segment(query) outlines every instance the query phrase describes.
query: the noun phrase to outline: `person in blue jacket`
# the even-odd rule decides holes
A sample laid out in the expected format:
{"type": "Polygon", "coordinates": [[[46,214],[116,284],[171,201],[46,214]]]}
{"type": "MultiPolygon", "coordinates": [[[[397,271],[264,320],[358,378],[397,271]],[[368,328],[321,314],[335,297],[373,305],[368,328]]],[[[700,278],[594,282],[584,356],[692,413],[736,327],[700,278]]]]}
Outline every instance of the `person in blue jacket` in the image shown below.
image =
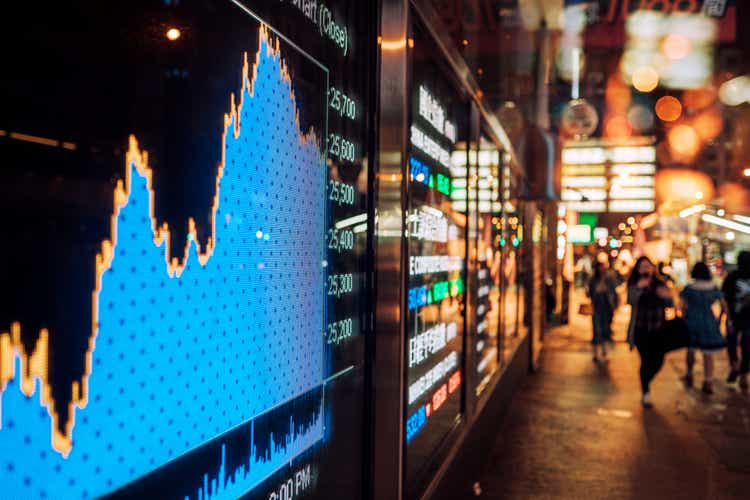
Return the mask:
{"type": "Polygon", "coordinates": [[[693,280],[680,294],[683,317],[687,325],[690,336],[690,345],[687,352],[687,373],[684,379],[687,386],[692,387],[693,383],[693,366],[695,359],[695,350],[701,350],[704,366],[704,380],[702,389],[705,394],[713,394],[713,354],[721,351],[727,345],[720,331],[720,323],[714,312],[713,307],[716,303],[721,304],[723,314],[726,310],[723,299],[723,294],[714,283],[708,266],[702,262],[697,262],[693,268],[691,275],[693,280]]]}

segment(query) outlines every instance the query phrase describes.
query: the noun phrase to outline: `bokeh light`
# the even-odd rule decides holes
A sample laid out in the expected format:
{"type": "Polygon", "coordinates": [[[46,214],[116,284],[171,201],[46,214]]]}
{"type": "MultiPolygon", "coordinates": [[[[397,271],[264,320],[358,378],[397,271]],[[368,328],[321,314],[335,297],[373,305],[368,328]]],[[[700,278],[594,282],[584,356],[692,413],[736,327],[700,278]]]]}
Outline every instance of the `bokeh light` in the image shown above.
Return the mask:
{"type": "Polygon", "coordinates": [[[604,126],[605,137],[620,138],[630,137],[632,134],[632,128],[627,118],[622,115],[614,115],[605,119],[604,126]]]}
{"type": "Polygon", "coordinates": [[[688,157],[693,157],[698,151],[700,147],[700,138],[694,128],[686,124],[680,124],[669,130],[667,138],[670,149],[679,156],[688,157]]]}
{"type": "Polygon", "coordinates": [[[712,179],[705,173],[691,169],[665,168],[656,173],[656,189],[657,199],[661,202],[671,202],[679,204],[695,204],[696,198],[696,193],[702,193],[702,200],[709,201],[714,197],[714,187],[712,179]]]}
{"type": "MultiPolygon", "coordinates": [[[[649,92],[658,86],[666,88],[689,89],[701,87],[710,79],[713,71],[713,46],[716,40],[718,31],[718,21],[702,13],[692,13],[680,12],[681,6],[687,3],[676,1],[674,2],[639,2],[640,6],[630,14],[626,23],[627,43],[620,62],[620,69],[624,78],[632,83],[634,87],[642,92],[649,92]],[[654,12],[654,4],[658,4],[662,12],[654,12]]],[[[628,3],[622,0],[623,13],[628,9],[628,3]]],[[[628,2],[632,9],[636,2],[628,2]]],[[[689,3],[697,7],[698,3],[694,1],[689,3]]]]}
{"type": "Polygon", "coordinates": [[[672,122],[678,119],[682,113],[682,106],[679,100],[672,96],[667,95],[658,99],[655,106],[656,115],[664,122],[672,122]]]}
{"type": "MultiPolygon", "coordinates": [[[[717,36],[718,24],[714,18],[700,14],[687,14],[679,15],[675,14],[669,16],[663,26],[664,37],[660,45],[661,63],[656,63],[656,68],[660,75],[661,85],[667,88],[694,89],[704,86],[710,79],[713,71],[713,47],[717,36]]],[[[683,99],[683,105],[689,109],[688,103],[683,99]]]]}
{"type": "Polygon", "coordinates": [[[175,41],[180,38],[181,34],[180,30],[176,28],[171,28],[167,30],[166,35],[167,39],[171,41],[175,41]]]}
{"type": "Polygon", "coordinates": [[[615,74],[608,79],[606,84],[605,97],[607,107],[609,111],[624,113],[629,107],[631,99],[631,90],[622,79],[619,74],[615,74]]]}
{"type": "Polygon", "coordinates": [[[628,121],[633,128],[641,132],[651,129],[654,124],[654,115],[649,109],[642,105],[636,105],[631,107],[627,114],[628,121]]]}
{"type": "Polygon", "coordinates": [[[694,89],[699,88],[705,85],[709,82],[712,75],[713,63],[713,57],[711,52],[706,49],[699,51],[694,51],[682,59],[670,61],[667,65],[660,69],[661,83],[665,88],[680,89],[694,89]]]}
{"type": "Polygon", "coordinates": [[[723,127],[723,119],[721,114],[717,108],[712,108],[698,114],[693,120],[692,124],[694,129],[703,141],[709,141],[715,138],[720,134],[723,127]]]}
{"type": "Polygon", "coordinates": [[[642,9],[634,11],[627,19],[626,24],[626,30],[630,37],[639,40],[649,40],[658,38],[661,34],[664,28],[664,20],[665,16],[662,13],[655,10],[642,9]]]}
{"type": "Polygon", "coordinates": [[[699,88],[684,90],[682,97],[682,101],[686,109],[694,111],[702,110],[711,106],[716,102],[718,96],[718,92],[715,86],[711,85],[707,85],[699,88]]]}
{"type": "Polygon", "coordinates": [[[692,47],[692,43],[686,36],[679,34],[670,34],[665,37],[662,43],[662,51],[667,58],[673,60],[678,60],[687,56],[690,52],[692,47]]]}
{"type": "Polygon", "coordinates": [[[746,102],[750,102],[750,75],[744,75],[729,80],[723,83],[719,90],[719,96],[723,104],[730,106],[738,106],[746,102]]]}
{"type": "Polygon", "coordinates": [[[730,213],[737,213],[742,214],[750,212],[750,194],[747,189],[740,184],[730,182],[722,185],[719,189],[719,195],[721,196],[725,210],[730,213]]]}
{"type": "Polygon", "coordinates": [[[633,87],[642,92],[647,93],[655,89],[659,83],[659,75],[653,67],[649,66],[644,66],[635,70],[632,76],[632,81],[633,87]]]}

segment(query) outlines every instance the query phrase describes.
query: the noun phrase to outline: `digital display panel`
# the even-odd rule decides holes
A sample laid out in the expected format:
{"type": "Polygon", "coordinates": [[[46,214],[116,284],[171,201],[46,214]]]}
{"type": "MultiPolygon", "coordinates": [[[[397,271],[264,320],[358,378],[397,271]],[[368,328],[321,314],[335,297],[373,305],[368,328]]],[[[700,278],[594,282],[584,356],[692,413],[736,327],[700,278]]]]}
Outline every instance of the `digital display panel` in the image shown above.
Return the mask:
{"type": "Polygon", "coordinates": [[[500,345],[498,341],[500,325],[500,310],[501,252],[499,231],[502,226],[502,208],[500,192],[500,182],[499,151],[489,139],[483,136],[480,140],[476,163],[475,204],[470,205],[475,213],[471,215],[477,218],[477,258],[476,269],[477,291],[475,314],[476,338],[474,343],[476,366],[476,383],[475,392],[478,396],[486,389],[493,375],[499,368],[500,345]]]}
{"type": "Polygon", "coordinates": [[[109,3],[78,0],[39,7],[16,2],[4,12],[6,45],[17,47],[6,59],[7,72],[0,86],[1,214],[8,238],[0,251],[2,289],[0,313],[0,479],[5,494],[15,498],[260,498],[264,499],[362,497],[364,328],[369,323],[366,274],[369,117],[374,6],[343,1],[140,1],[109,3]]]}
{"type": "Polygon", "coordinates": [[[512,171],[509,165],[505,164],[502,169],[503,203],[503,211],[500,223],[499,241],[502,255],[501,287],[502,291],[502,330],[503,358],[507,361],[509,355],[515,352],[515,347],[523,337],[523,316],[524,304],[521,274],[521,262],[522,241],[524,236],[523,223],[518,210],[519,205],[518,194],[520,188],[518,179],[512,171]]]}
{"type": "Polygon", "coordinates": [[[410,153],[408,158],[409,188],[407,221],[409,270],[408,277],[407,347],[406,481],[413,485],[435,458],[435,453],[457,421],[462,412],[463,356],[466,232],[466,214],[455,210],[452,199],[455,190],[462,189],[450,171],[454,154],[466,156],[466,140],[462,138],[468,127],[468,106],[438,64],[432,59],[437,52],[425,34],[415,27],[413,56],[410,135],[410,153]]]}

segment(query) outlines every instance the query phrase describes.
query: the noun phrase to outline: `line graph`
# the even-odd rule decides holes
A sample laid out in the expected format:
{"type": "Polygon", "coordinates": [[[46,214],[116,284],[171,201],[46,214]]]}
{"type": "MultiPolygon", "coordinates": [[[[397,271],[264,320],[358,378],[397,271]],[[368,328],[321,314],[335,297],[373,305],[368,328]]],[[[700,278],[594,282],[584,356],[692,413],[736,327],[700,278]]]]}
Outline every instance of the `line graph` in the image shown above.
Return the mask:
{"type": "MultiPolygon", "coordinates": [[[[83,376],[71,384],[67,417],[63,420],[49,380],[49,331],[43,328],[31,350],[21,340],[22,325],[16,322],[0,335],[0,448],[19,450],[0,464],[0,479],[21,496],[38,497],[60,496],[89,497],[110,491],[197,447],[231,427],[256,419],[282,402],[293,400],[324,384],[323,345],[320,336],[325,317],[325,160],[320,138],[326,136],[325,119],[303,132],[292,76],[283,59],[280,43],[262,23],[258,29],[258,49],[252,62],[243,54],[239,99],[230,93],[229,111],[224,114],[221,151],[207,243],[201,246],[195,221],[189,218],[184,257],[180,260],[170,251],[170,227],[159,223],[154,213],[156,192],[149,157],[134,135],[129,136],[124,175],[114,190],[110,237],[104,241],[94,263],[95,287],[91,292],[93,313],[83,376]],[[278,171],[294,172],[293,176],[278,176],[278,171]],[[305,213],[304,225],[295,215],[305,213]]],[[[322,403],[306,409],[303,426],[287,419],[287,434],[259,441],[254,433],[246,469],[232,481],[234,492],[256,483],[323,437],[322,403]]]]}

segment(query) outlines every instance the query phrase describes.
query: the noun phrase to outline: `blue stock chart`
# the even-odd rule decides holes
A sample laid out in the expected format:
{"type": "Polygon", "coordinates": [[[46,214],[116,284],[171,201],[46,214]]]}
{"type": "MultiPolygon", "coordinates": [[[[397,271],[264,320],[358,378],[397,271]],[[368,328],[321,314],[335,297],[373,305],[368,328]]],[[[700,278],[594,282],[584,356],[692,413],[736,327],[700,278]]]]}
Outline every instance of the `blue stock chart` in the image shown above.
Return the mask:
{"type": "MultiPolygon", "coordinates": [[[[38,304],[33,293],[4,297],[0,339],[0,481],[11,498],[159,497],[185,499],[324,497],[340,461],[357,468],[355,438],[358,434],[361,347],[358,334],[363,306],[354,298],[363,285],[359,271],[364,247],[364,197],[354,182],[367,172],[362,169],[356,89],[338,82],[331,70],[341,69],[351,41],[330,37],[316,24],[334,25],[345,17],[336,7],[314,12],[257,1],[258,14],[239,2],[226,2],[223,10],[202,1],[177,11],[174,3],[163,4],[186,19],[218,16],[230,37],[209,29],[212,50],[182,59],[189,36],[199,39],[198,28],[167,31],[163,63],[152,67],[143,46],[128,65],[161,75],[170,100],[161,122],[136,119],[148,132],[132,127],[112,155],[119,160],[105,210],[68,218],[80,229],[55,240],[38,229],[27,229],[44,251],[11,247],[9,260],[39,267],[38,304]],[[320,36],[307,53],[283,34],[296,24],[302,37],[320,36]],[[231,58],[217,58],[216,43],[231,46],[231,58]],[[90,238],[88,232],[101,219],[102,238],[90,238]],[[212,151],[219,152],[206,165],[195,165],[212,151]],[[343,439],[349,443],[332,453],[328,447],[343,439]],[[218,81],[232,82],[222,98],[218,81]],[[196,97],[224,105],[198,105],[196,97]],[[282,24],[273,29],[260,14],[282,24]],[[205,78],[193,85],[191,70],[205,78]],[[354,406],[339,394],[355,396],[354,406]]],[[[78,154],[85,145],[65,141],[61,155],[78,154]]],[[[16,159],[16,142],[1,142],[0,153],[16,159]]],[[[118,99],[139,85],[137,77],[122,84],[118,99]]],[[[67,160],[47,156],[58,172],[66,173],[67,160]]],[[[358,476],[352,473],[347,487],[357,492],[358,476]]],[[[147,91],[136,100],[149,102],[147,91]]],[[[143,28],[147,41],[153,28],[143,28]]]]}
{"type": "MultiPolygon", "coordinates": [[[[3,386],[1,448],[23,450],[0,471],[3,484],[21,484],[20,497],[55,497],[62,488],[79,497],[99,494],[203,443],[208,435],[217,435],[323,384],[323,346],[318,333],[324,328],[325,244],[324,212],[325,166],[318,130],[300,131],[290,78],[278,49],[261,26],[258,54],[241,64],[243,88],[224,118],[223,159],[216,182],[212,235],[203,249],[198,243],[193,221],[182,262],[170,254],[168,226],[159,226],[153,215],[154,193],[147,153],[139,148],[136,138],[131,136],[125,164],[125,178],[115,189],[111,239],[104,241],[96,262],[98,287],[93,291],[94,314],[86,374],[71,386],[72,402],[67,422],[59,422],[57,402],[49,397],[45,363],[48,333],[42,333],[32,351],[26,353],[20,342],[19,324],[2,336],[3,386]],[[284,183],[272,180],[271,169],[295,170],[298,174],[284,183]],[[309,224],[295,226],[289,218],[300,211],[308,213],[309,224]],[[80,482],[95,456],[94,476],[80,482]],[[211,406],[211,415],[206,423],[206,406],[211,406]],[[145,411],[149,399],[158,404],[145,411]]],[[[224,491],[234,498],[322,438],[323,421],[319,404],[305,423],[290,418],[287,428],[261,446],[251,437],[245,469],[234,474],[230,485],[227,472],[202,491],[203,499],[224,491]]]]}

